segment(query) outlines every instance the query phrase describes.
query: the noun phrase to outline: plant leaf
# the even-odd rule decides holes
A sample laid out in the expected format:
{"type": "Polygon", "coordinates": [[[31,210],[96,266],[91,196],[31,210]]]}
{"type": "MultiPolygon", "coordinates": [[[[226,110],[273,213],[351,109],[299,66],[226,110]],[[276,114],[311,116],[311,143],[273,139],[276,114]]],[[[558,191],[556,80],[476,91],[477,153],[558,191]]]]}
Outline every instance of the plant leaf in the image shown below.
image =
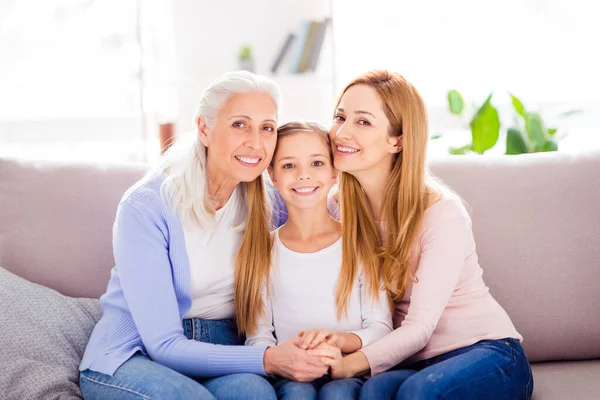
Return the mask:
{"type": "Polygon", "coordinates": [[[564,117],[573,115],[581,113],[585,110],[582,109],[572,109],[558,114],[557,116],[560,117],[564,117]]]}
{"type": "Polygon", "coordinates": [[[456,155],[463,155],[470,151],[472,151],[472,146],[470,145],[464,145],[466,146],[458,147],[459,148],[454,147],[450,147],[448,150],[449,154],[456,155]]]}
{"type": "Polygon", "coordinates": [[[512,155],[519,154],[528,153],[529,149],[524,135],[519,129],[515,128],[510,128],[507,130],[506,149],[506,154],[512,155]]]}
{"type": "Polygon", "coordinates": [[[554,135],[557,131],[557,129],[553,128],[549,128],[551,129],[548,129],[547,133],[550,135],[554,135]]]}
{"type": "Polygon", "coordinates": [[[456,115],[460,115],[464,109],[464,101],[462,95],[456,90],[450,90],[448,93],[448,103],[450,112],[456,115]]]}
{"type": "Polygon", "coordinates": [[[547,141],[546,141],[541,150],[543,152],[548,152],[557,151],[558,149],[558,144],[551,139],[547,141]]]}
{"type": "Polygon", "coordinates": [[[543,147],[546,142],[545,132],[541,118],[538,113],[527,114],[526,121],[526,127],[527,133],[532,144],[535,152],[540,151],[543,147]]]}
{"type": "Polygon", "coordinates": [[[475,152],[482,154],[487,150],[493,147],[498,142],[500,127],[500,122],[498,112],[495,107],[491,104],[491,98],[493,93],[491,93],[470,122],[472,137],[472,145],[475,152]]]}
{"type": "Polygon", "coordinates": [[[443,136],[440,134],[434,134],[436,135],[432,135],[430,138],[430,140],[435,140],[440,138],[443,136]]]}
{"type": "Polygon", "coordinates": [[[525,118],[526,113],[525,108],[521,101],[515,96],[509,93],[511,97],[512,103],[515,110],[518,114],[525,118]]]}

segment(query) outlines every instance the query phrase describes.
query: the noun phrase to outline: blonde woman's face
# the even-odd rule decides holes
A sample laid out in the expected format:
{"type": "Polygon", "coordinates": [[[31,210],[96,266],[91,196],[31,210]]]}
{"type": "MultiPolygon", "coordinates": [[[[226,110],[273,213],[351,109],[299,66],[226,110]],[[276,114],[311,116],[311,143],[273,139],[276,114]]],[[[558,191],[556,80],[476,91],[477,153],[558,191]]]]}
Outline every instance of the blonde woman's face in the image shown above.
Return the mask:
{"type": "Polygon", "coordinates": [[[381,168],[382,165],[391,166],[393,155],[399,151],[396,145],[398,140],[389,136],[390,124],[384,112],[382,101],[374,89],[366,85],[356,85],[349,88],[343,96],[335,112],[334,120],[329,133],[334,150],[335,169],[353,174],[381,168]]]}
{"type": "Polygon", "coordinates": [[[214,127],[210,129],[201,117],[198,122],[199,137],[207,148],[207,165],[212,172],[216,172],[221,179],[228,179],[238,182],[250,182],[257,178],[270,164],[276,144],[277,108],[271,96],[265,93],[242,93],[231,96],[218,113],[214,127]]]}
{"type": "Polygon", "coordinates": [[[304,209],[316,208],[320,205],[326,208],[327,196],[336,180],[336,174],[330,156],[330,150],[324,139],[315,132],[299,132],[294,134],[280,138],[277,152],[272,166],[269,171],[273,183],[285,201],[288,208],[293,207],[304,209]]]}

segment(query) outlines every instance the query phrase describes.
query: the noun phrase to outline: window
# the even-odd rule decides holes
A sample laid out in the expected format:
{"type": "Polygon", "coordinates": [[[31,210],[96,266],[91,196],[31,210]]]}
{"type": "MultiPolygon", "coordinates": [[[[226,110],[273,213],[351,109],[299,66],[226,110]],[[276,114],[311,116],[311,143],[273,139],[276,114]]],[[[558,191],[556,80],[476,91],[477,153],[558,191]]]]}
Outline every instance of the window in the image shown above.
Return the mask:
{"type": "MultiPolygon", "coordinates": [[[[449,89],[459,89],[467,102],[482,103],[490,92],[494,90],[494,102],[505,116],[511,113],[509,91],[520,97],[529,109],[540,111],[545,120],[569,133],[558,148],[566,150],[580,150],[592,147],[600,148],[600,136],[592,116],[600,113],[600,58],[595,41],[600,35],[597,6],[584,0],[510,0],[491,2],[460,0],[449,2],[442,0],[407,1],[377,0],[336,0],[334,4],[334,29],[337,87],[341,88],[352,77],[371,68],[385,68],[400,72],[420,90],[429,108],[432,133],[457,132],[447,136],[449,141],[431,142],[435,154],[445,153],[448,145],[460,146],[466,140],[464,123],[447,113],[446,94],[449,89]],[[583,109],[579,114],[559,118],[557,114],[572,109],[583,109]]],[[[510,119],[502,122],[510,125],[510,119]]]]}
{"type": "Polygon", "coordinates": [[[9,0],[0,6],[0,88],[0,154],[40,158],[63,159],[93,159],[123,161],[140,161],[146,158],[145,150],[148,145],[148,128],[142,106],[153,86],[142,79],[152,75],[156,53],[148,50],[145,57],[141,44],[154,45],[153,37],[142,36],[142,28],[151,26],[156,20],[152,18],[157,8],[157,2],[143,2],[145,14],[139,8],[141,2],[116,0],[9,0]]]}

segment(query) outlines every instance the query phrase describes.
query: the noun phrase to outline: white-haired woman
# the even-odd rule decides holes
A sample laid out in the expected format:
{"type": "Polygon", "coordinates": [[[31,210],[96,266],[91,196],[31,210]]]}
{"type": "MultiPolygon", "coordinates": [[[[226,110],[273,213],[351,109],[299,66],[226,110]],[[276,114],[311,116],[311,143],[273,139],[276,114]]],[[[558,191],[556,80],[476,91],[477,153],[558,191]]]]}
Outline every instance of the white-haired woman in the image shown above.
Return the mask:
{"type": "Polygon", "coordinates": [[[242,334],[255,330],[258,310],[262,310],[261,285],[268,271],[271,246],[269,231],[270,214],[262,174],[271,161],[277,138],[276,132],[280,95],[278,86],[266,78],[246,72],[232,72],[223,75],[204,91],[197,115],[197,133],[193,141],[176,143],[166,154],[159,168],[142,179],[126,192],[119,205],[114,226],[113,241],[115,263],[106,292],[101,298],[103,315],[93,331],[80,366],[80,388],[85,399],[128,398],[209,399],[217,398],[264,399],[276,398],[274,390],[263,375],[274,374],[307,381],[323,375],[328,369],[318,358],[308,356],[293,340],[269,349],[243,346],[242,334]]]}

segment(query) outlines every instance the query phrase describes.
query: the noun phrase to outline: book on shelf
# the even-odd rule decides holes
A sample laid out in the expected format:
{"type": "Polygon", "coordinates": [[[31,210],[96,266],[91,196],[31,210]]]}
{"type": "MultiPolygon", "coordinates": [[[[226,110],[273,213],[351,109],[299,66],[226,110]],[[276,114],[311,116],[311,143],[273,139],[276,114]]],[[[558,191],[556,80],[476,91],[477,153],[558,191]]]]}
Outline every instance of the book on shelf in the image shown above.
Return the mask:
{"type": "Polygon", "coordinates": [[[289,33],[282,45],[271,68],[271,73],[277,73],[285,62],[289,62],[288,69],[290,73],[295,74],[316,71],[328,25],[329,25],[329,19],[325,19],[321,21],[307,20],[301,22],[298,29],[295,33],[289,33]]]}
{"type": "Polygon", "coordinates": [[[284,60],[285,56],[289,53],[289,49],[290,49],[296,37],[295,33],[289,33],[284,42],[272,66],[271,71],[272,73],[276,73],[284,60]]]}

